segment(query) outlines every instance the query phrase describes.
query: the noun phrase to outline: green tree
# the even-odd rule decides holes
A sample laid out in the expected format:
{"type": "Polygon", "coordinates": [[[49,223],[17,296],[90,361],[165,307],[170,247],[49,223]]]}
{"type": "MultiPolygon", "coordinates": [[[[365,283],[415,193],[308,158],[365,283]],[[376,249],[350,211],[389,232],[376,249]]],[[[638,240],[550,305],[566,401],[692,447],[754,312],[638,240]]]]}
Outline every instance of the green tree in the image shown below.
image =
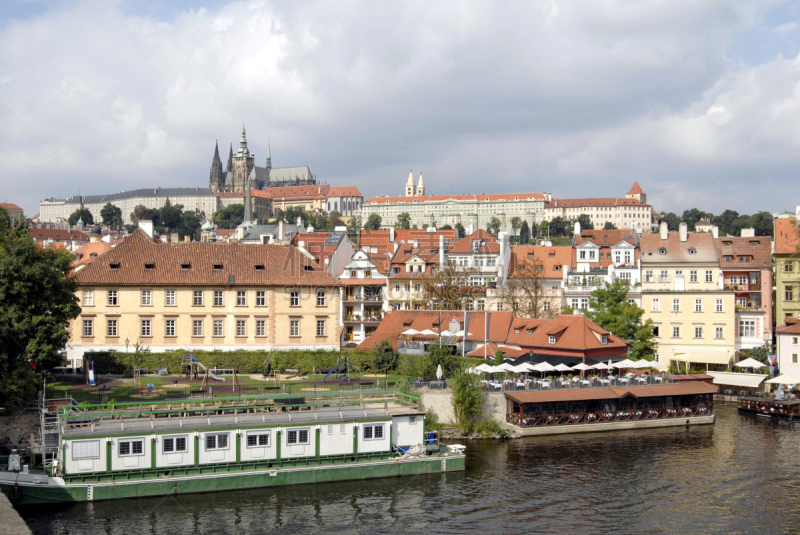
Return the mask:
{"type": "Polygon", "coordinates": [[[77,221],[81,219],[84,225],[94,225],[94,219],[92,214],[89,210],[84,208],[85,209],[79,209],[74,212],[69,216],[68,221],[69,225],[72,226],[76,225],[77,221]]]}
{"type": "Polygon", "coordinates": [[[362,220],[360,215],[353,215],[350,219],[347,225],[348,233],[351,234],[357,235],[362,227],[362,220]]]}
{"type": "Polygon", "coordinates": [[[676,214],[670,212],[668,213],[662,214],[661,221],[666,222],[670,231],[678,231],[681,220],[676,214]]]}
{"type": "Polygon", "coordinates": [[[462,370],[462,359],[453,353],[452,345],[439,345],[435,339],[429,346],[428,351],[429,368],[428,373],[431,376],[435,376],[438,366],[441,365],[444,376],[448,378],[453,377],[462,370]]]}
{"type": "Polygon", "coordinates": [[[244,204],[232,204],[215,212],[212,218],[217,227],[223,229],[233,229],[243,222],[244,216],[244,204]]]}
{"type": "Polygon", "coordinates": [[[616,225],[612,222],[608,221],[604,224],[603,230],[613,230],[617,229],[616,225]]]}
{"type": "Polygon", "coordinates": [[[501,221],[496,217],[492,217],[487,225],[486,229],[488,233],[492,235],[496,239],[500,231],[501,221]]]}
{"type": "Polygon", "coordinates": [[[371,213],[363,227],[366,229],[373,230],[379,230],[381,226],[382,222],[382,218],[376,213],[371,213]]]}
{"type": "Polygon", "coordinates": [[[460,222],[456,223],[455,228],[457,232],[458,239],[462,239],[466,236],[466,232],[464,226],[463,226],[460,222]]]}
{"type": "Polygon", "coordinates": [[[177,204],[173,205],[169,199],[167,198],[163,207],[160,209],[159,216],[160,225],[169,231],[174,231],[183,225],[183,205],[177,204]]]}
{"type": "Polygon", "coordinates": [[[181,240],[186,236],[190,236],[191,240],[199,241],[200,237],[200,229],[205,220],[205,212],[193,211],[182,213],[182,220],[181,224],[178,228],[177,231],[181,240]]]}
{"type": "Polygon", "coordinates": [[[599,326],[631,343],[629,350],[632,359],[651,358],[655,353],[656,343],[653,338],[653,324],[650,319],[643,323],[642,318],[644,311],[634,303],[628,303],[629,284],[620,278],[592,292],[589,303],[589,309],[586,313],[587,317],[599,326]]]}
{"type": "Polygon", "coordinates": [[[143,205],[137,205],[131,215],[131,221],[135,224],[142,220],[147,220],[152,221],[154,226],[160,226],[160,210],[147,208],[143,205]]]}
{"type": "Polygon", "coordinates": [[[0,308],[0,404],[6,412],[26,401],[34,399],[42,378],[62,362],[61,351],[65,348],[69,335],[67,329],[68,323],[81,313],[76,295],[77,285],[69,275],[73,258],[69,251],[53,248],[44,248],[32,240],[26,220],[18,218],[12,231],[8,211],[0,207],[0,294],[3,304],[0,308]]]}
{"type": "Polygon", "coordinates": [[[442,225],[444,226],[439,227],[439,230],[451,230],[454,228],[450,225],[448,224],[442,225]]]}
{"type": "Polygon", "coordinates": [[[107,202],[101,210],[101,216],[103,225],[113,229],[117,229],[121,227],[122,223],[122,212],[120,208],[107,202]]]}
{"type": "Polygon", "coordinates": [[[715,225],[718,226],[721,234],[731,235],[733,222],[739,218],[739,213],[734,210],[727,209],[719,215],[714,217],[711,222],[715,225]]]}
{"type": "Polygon", "coordinates": [[[398,356],[392,347],[388,340],[382,340],[374,349],[375,366],[381,373],[388,373],[396,369],[398,361],[398,356]]]}
{"type": "Polygon", "coordinates": [[[529,244],[531,236],[530,228],[528,224],[527,220],[523,220],[520,227],[519,238],[518,240],[519,244],[529,244]]]}
{"type": "Polygon", "coordinates": [[[337,226],[341,226],[342,222],[341,221],[341,212],[333,211],[329,213],[327,220],[327,226],[328,230],[334,230],[337,226]]]}
{"type": "Polygon", "coordinates": [[[571,229],[570,223],[558,215],[549,222],[549,235],[553,237],[560,236],[567,236],[571,229]]]}
{"type": "Polygon", "coordinates": [[[398,215],[396,219],[395,229],[404,230],[410,229],[411,223],[411,218],[409,212],[403,212],[398,215]]]}
{"type": "Polygon", "coordinates": [[[580,214],[577,220],[580,224],[582,230],[593,230],[594,228],[591,218],[588,214],[580,214]]]}
{"type": "Polygon", "coordinates": [[[521,218],[517,216],[515,216],[511,218],[512,235],[517,236],[517,231],[521,228],[522,222],[521,218]]]}
{"type": "Polygon", "coordinates": [[[464,433],[470,432],[481,419],[483,415],[486,396],[485,392],[481,389],[480,377],[476,374],[462,372],[457,373],[453,378],[452,383],[452,401],[454,414],[460,429],[464,433]]]}

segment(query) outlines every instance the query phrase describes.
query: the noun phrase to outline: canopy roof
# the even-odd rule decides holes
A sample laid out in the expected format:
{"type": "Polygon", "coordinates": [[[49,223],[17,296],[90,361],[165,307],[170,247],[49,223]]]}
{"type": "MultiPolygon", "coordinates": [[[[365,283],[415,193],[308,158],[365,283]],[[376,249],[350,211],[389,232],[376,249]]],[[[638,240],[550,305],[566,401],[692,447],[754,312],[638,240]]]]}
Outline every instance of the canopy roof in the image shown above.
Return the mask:
{"type": "Polygon", "coordinates": [[[731,386],[754,388],[758,387],[769,376],[761,374],[740,373],[726,372],[714,372],[710,371],[706,373],[714,378],[712,384],[731,386]]]}
{"type": "Polygon", "coordinates": [[[800,384],[800,377],[792,376],[784,374],[769,380],[768,379],[767,383],[778,384],[800,384]]]}
{"type": "Polygon", "coordinates": [[[675,353],[670,359],[683,362],[695,363],[716,364],[728,365],[733,356],[727,352],[722,351],[720,352],[702,352],[680,353],[675,353]]]}
{"type": "Polygon", "coordinates": [[[766,365],[759,361],[752,358],[748,358],[733,365],[743,368],[759,368],[766,367],[766,365]]]}

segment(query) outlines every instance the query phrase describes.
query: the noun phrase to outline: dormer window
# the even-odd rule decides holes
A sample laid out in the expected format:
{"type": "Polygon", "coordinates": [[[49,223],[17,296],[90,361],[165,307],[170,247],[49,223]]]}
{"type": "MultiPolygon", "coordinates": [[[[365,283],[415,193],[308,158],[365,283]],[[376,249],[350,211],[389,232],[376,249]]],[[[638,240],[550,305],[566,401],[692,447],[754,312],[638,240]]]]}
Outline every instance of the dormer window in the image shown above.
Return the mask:
{"type": "Polygon", "coordinates": [[[109,263],[110,269],[115,270],[119,268],[120,267],[120,263],[109,263]]]}
{"type": "Polygon", "coordinates": [[[519,334],[520,333],[520,329],[515,329],[515,334],[519,334]]]}
{"type": "Polygon", "coordinates": [[[222,264],[214,264],[213,267],[214,270],[222,270],[223,267],[222,264]]]}
{"type": "Polygon", "coordinates": [[[154,269],[155,264],[153,263],[149,263],[145,264],[145,270],[150,270],[154,269]]]}
{"type": "Polygon", "coordinates": [[[556,342],[556,336],[554,335],[549,335],[548,343],[552,345],[554,345],[556,342]]]}
{"type": "Polygon", "coordinates": [[[692,247],[691,246],[688,250],[688,253],[691,254],[696,254],[696,248],[692,247]]]}
{"type": "Polygon", "coordinates": [[[601,338],[601,344],[603,345],[607,345],[608,343],[608,336],[606,335],[602,335],[601,338]]]}
{"type": "Polygon", "coordinates": [[[94,258],[98,256],[97,253],[90,253],[90,258],[94,258]]]}
{"type": "Polygon", "coordinates": [[[666,248],[662,248],[664,247],[660,248],[659,249],[659,254],[664,255],[668,254],[666,248]]]}
{"type": "Polygon", "coordinates": [[[532,334],[532,330],[531,329],[527,329],[526,332],[527,335],[531,335],[532,334]]]}
{"type": "Polygon", "coordinates": [[[551,252],[547,255],[551,258],[554,258],[555,257],[555,253],[553,252],[551,252]]]}
{"type": "Polygon", "coordinates": [[[181,265],[181,269],[183,270],[187,270],[190,269],[191,266],[190,263],[182,263],[181,265]]]}

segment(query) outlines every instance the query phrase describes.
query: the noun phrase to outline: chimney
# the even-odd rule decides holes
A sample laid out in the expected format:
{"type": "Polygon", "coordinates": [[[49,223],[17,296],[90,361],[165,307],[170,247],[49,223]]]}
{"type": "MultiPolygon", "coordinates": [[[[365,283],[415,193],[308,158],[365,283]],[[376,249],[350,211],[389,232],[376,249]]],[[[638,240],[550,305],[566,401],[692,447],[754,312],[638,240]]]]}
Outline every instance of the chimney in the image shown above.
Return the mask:
{"type": "Polygon", "coordinates": [[[469,224],[467,228],[466,233],[468,236],[474,233],[475,231],[474,225],[473,224],[469,224]]]}
{"type": "Polygon", "coordinates": [[[395,241],[395,231],[393,227],[388,230],[390,231],[389,238],[390,243],[395,241]]]}
{"type": "Polygon", "coordinates": [[[444,267],[446,263],[446,259],[445,238],[443,234],[439,236],[439,245],[440,263],[440,267],[444,267]]]}
{"type": "Polygon", "coordinates": [[[189,235],[185,235],[184,238],[184,243],[190,243],[191,241],[191,237],[189,235]]]}
{"type": "Polygon", "coordinates": [[[686,222],[681,222],[679,226],[679,230],[680,240],[682,242],[687,242],[688,240],[688,226],[686,222]]]}
{"type": "Polygon", "coordinates": [[[715,239],[719,238],[719,227],[715,225],[711,227],[711,232],[714,239],[715,239]]]}
{"type": "Polygon", "coordinates": [[[742,228],[741,231],[741,237],[755,237],[755,229],[753,228],[742,228]]]}
{"type": "Polygon", "coordinates": [[[419,248],[419,243],[418,239],[415,239],[412,241],[413,245],[413,249],[415,250],[419,248]]]}
{"type": "Polygon", "coordinates": [[[296,221],[296,225],[301,231],[302,223],[302,218],[299,216],[298,216],[296,221]]]}
{"type": "Polygon", "coordinates": [[[661,221],[659,229],[660,229],[660,239],[663,241],[667,240],[669,231],[668,230],[668,225],[665,221],[661,221]]]}
{"type": "Polygon", "coordinates": [[[285,222],[282,220],[278,222],[278,243],[282,242],[284,238],[285,228],[285,222]]]}
{"type": "Polygon", "coordinates": [[[305,241],[302,241],[302,240],[298,242],[299,247],[305,248],[305,241]]]}
{"type": "Polygon", "coordinates": [[[574,235],[579,237],[581,233],[581,226],[579,221],[575,221],[574,226],[574,235]]]}
{"type": "Polygon", "coordinates": [[[399,244],[395,242],[393,242],[393,250],[395,254],[399,248],[399,244]]]}
{"type": "Polygon", "coordinates": [[[240,226],[238,226],[236,230],[237,234],[237,238],[240,242],[243,239],[244,235],[244,227],[240,226]]]}
{"type": "Polygon", "coordinates": [[[138,227],[144,231],[150,238],[153,238],[153,234],[154,230],[152,220],[140,220],[138,223],[138,227]]]}

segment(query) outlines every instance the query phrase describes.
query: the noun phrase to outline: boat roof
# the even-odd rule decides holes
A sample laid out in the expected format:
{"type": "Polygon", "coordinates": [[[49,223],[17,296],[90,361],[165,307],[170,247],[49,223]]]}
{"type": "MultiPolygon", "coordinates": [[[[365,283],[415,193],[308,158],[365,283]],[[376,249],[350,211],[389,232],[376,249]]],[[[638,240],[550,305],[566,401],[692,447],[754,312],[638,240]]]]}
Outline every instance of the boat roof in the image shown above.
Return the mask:
{"type": "Polygon", "coordinates": [[[741,400],[744,401],[751,401],[755,402],[775,404],[784,405],[793,405],[800,404],[800,400],[777,400],[773,398],[753,397],[742,397],[741,400]]]}
{"type": "Polygon", "coordinates": [[[262,407],[256,412],[240,412],[234,415],[232,407],[221,414],[197,414],[217,410],[213,407],[185,409],[183,413],[190,412],[196,415],[180,417],[181,410],[155,414],[141,413],[135,415],[104,419],[96,415],[90,415],[67,418],[63,432],[63,438],[88,437],[143,433],[182,433],[207,430],[272,427],[283,425],[291,426],[307,424],[322,425],[335,423],[372,420],[388,420],[397,415],[420,415],[425,414],[416,409],[407,407],[389,407],[384,409],[381,403],[380,409],[355,406],[329,407],[320,407],[309,410],[296,410],[285,412],[267,412],[268,407],[262,407]]]}
{"type": "Polygon", "coordinates": [[[639,398],[661,396],[689,395],[694,394],[712,394],[717,392],[717,387],[704,382],[695,381],[681,383],[660,385],[617,387],[603,387],[587,389],[574,389],[531,391],[507,392],[505,397],[519,403],[537,403],[583,401],[607,399],[618,399],[628,396],[639,398]]]}

